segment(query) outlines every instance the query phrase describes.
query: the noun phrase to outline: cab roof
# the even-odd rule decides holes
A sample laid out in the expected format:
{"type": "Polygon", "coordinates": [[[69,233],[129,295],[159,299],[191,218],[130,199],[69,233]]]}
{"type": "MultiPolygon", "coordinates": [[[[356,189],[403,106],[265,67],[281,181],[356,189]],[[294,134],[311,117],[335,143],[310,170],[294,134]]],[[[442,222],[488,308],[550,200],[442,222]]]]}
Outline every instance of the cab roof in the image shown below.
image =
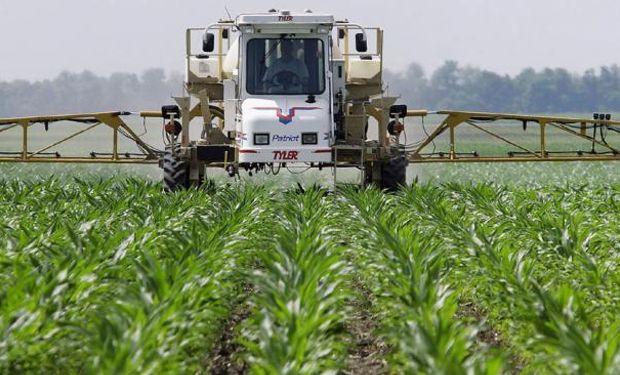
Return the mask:
{"type": "Polygon", "coordinates": [[[309,25],[316,25],[333,26],[335,22],[334,15],[315,14],[308,11],[302,12],[291,12],[284,10],[280,11],[271,11],[267,13],[249,14],[240,15],[237,19],[237,24],[240,26],[248,25],[257,26],[264,25],[268,26],[283,25],[293,26],[298,24],[306,26],[309,25]]]}

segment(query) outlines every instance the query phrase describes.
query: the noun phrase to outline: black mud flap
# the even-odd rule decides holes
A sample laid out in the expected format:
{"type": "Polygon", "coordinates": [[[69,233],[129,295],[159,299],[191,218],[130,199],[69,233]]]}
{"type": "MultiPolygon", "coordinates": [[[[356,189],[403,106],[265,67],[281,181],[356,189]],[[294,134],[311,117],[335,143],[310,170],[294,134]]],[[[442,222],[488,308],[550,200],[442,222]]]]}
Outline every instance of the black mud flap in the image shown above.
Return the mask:
{"type": "Polygon", "coordinates": [[[225,162],[223,161],[231,162],[235,162],[235,147],[228,145],[197,145],[197,158],[199,161],[212,162],[225,162]]]}

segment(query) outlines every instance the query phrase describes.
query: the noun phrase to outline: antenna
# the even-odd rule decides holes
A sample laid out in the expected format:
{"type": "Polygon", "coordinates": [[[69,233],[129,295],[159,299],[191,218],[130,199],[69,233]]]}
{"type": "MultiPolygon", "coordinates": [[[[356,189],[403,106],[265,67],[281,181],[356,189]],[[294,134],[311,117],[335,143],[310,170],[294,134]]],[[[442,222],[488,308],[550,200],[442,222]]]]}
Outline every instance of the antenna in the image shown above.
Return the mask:
{"type": "Polygon", "coordinates": [[[224,6],[224,7],[229,19],[232,20],[232,18],[231,14],[228,9],[227,6],[224,6]]]}

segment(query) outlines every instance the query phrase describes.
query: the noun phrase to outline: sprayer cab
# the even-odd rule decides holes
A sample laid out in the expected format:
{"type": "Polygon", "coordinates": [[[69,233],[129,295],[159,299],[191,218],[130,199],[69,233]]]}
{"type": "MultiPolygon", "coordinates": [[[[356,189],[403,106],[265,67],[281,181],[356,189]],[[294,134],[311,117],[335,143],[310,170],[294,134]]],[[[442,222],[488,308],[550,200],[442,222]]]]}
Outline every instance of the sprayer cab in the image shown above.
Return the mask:
{"type": "Polygon", "coordinates": [[[380,134],[386,134],[389,107],[394,101],[388,98],[376,99],[382,96],[382,31],[377,28],[367,28],[345,21],[336,21],[332,15],[315,14],[309,11],[295,13],[274,10],[260,14],[245,14],[210,25],[206,29],[194,28],[187,30],[186,85],[188,98],[200,100],[199,107],[187,102],[184,120],[202,116],[206,123],[201,140],[192,142],[186,130],[181,131],[181,156],[210,167],[223,164],[232,176],[234,171],[297,165],[301,167],[368,167],[375,159],[387,157],[389,145],[382,136],[368,155],[366,142],[369,116],[377,118],[380,134]],[[193,32],[200,32],[199,44],[194,42],[193,32]],[[196,43],[203,49],[198,53],[191,51],[196,43]],[[373,50],[367,36],[373,32],[373,50]],[[208,121],[218,115],[222,116],[216,121],[208,121]],[[348,151],[339,152],[338,147],[348,151]]]}
{"type": "Polygon", "coordinates": [[[310,13],[294,14],[284,11],[258,15],[241,15],[237,21],[240,32],[240,55],[244,56],[239,63],[238,81],[239,85],[239,102],[241,117],[236,123],[236,143],[239,148],[239,163],[330,162],[334,133],[332,108],[329,58],[328,49],[334,20],[332,16],[317,15],[310,13]]]}
{"type": "MultiPolygon", "coordinates": [[[[332,15],[321,15],[307,11],[300,13],[272,10],[267,13],[241,15],[229,23],[221,21],[208,27],[202,38],[202,47],[206,55],[188,55],[187,86],[192,96],[199,96],[202,89],[206,90],[211,101],[218,96],[217,83],[221,83],[225,113],[224,130],[235,135],[235,144],[237,151],[237,163],[311,162],[326,163],[332,162],[332,147],[336,142],[338,126],[342,127],[345,95],[345,72],[343,55],[340,51],[338,35],[348,26],[336,21],[332,15]],[[334,32],[338,26],[339,33],[334,32]]],[[[357,49],[367,51],[365,32],[360,26],[355,38],[357,49]]]]}

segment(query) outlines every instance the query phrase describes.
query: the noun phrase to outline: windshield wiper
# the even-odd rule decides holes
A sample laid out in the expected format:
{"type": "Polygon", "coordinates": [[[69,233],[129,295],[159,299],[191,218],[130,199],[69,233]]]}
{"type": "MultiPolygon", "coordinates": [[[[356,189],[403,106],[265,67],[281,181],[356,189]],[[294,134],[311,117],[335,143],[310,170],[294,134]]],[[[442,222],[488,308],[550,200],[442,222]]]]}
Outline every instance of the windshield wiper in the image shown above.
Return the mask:
{"type": "Polygon", "coordinates": [[[270,49],[261,61],[261,64],[265,64],[266,61],[268,57],[269,57],[274,53],[276,49],[282,42],[286,37],[289,34],[282,34],[275,45],[271,48],[270,49]]]}

